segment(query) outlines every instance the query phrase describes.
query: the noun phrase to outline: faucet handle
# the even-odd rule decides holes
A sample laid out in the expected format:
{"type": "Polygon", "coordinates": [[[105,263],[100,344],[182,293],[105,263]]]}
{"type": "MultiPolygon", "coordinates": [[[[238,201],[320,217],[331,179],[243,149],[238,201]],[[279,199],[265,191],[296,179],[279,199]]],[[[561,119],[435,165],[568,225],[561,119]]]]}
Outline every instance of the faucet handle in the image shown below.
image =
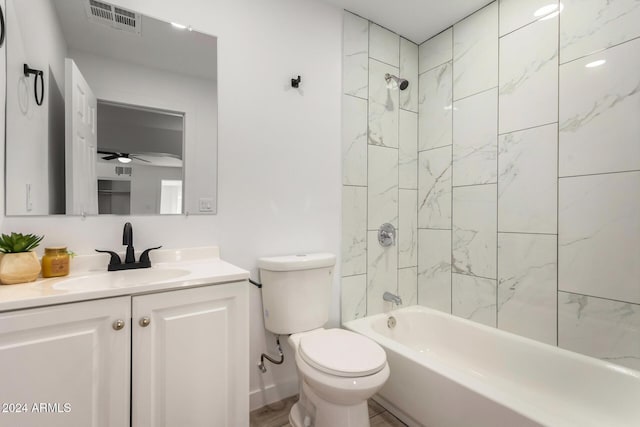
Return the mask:
{"type": "Polygon", "coordinates": [[[149,252],[153,250],[156,250],[162,248],[162,246],[158,246],[158,247],[149,248],[143,251],[143,252],[140,257],[139,262],[142,263],[149,263],[150,266],[150,263],[149,252]]]}
{"type": "Polygon", "coordinates": [[[95,249],[96,252],[103,253],[107,253],[111,255],[109,266],[117,265],[121,265],[121,260],[120,256],[116,253],[112,251],[106,250],[101,250],[95,249]]]}

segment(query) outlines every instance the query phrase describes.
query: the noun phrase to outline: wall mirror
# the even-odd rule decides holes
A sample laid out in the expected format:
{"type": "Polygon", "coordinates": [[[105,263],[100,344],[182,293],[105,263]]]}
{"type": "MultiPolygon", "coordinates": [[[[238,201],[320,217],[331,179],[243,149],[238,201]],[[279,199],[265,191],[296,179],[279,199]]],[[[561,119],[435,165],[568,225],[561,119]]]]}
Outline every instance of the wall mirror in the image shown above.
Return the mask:
{"type": "Polygon", "coordinates": [[[7,215],[184,214],[214,214],[217,207],[217,39],[177,23],[164,22],[104,1],[87,0],[6,0],[6,41],[7,69],[5,189],[7,215]]]}

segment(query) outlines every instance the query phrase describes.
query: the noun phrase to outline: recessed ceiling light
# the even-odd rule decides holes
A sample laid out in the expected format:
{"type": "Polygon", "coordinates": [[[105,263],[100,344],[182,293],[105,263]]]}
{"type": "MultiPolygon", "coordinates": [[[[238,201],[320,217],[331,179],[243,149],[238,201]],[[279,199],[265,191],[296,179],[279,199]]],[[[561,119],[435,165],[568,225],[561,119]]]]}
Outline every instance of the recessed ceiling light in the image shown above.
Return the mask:
{"type": "Polygon", "coordinates": [[[606,63],[606,60],[602,59],[600,59],[586,64],[585,67],[590,68],[592,68],[600,66],[606,63]]]}
{"type": "Polygon", "coordinates": [[[186,25],[178,24],[180,23],[171,22],[171,25],[176,28],[182,30],[187,28],[187,26],[186,25]]]}

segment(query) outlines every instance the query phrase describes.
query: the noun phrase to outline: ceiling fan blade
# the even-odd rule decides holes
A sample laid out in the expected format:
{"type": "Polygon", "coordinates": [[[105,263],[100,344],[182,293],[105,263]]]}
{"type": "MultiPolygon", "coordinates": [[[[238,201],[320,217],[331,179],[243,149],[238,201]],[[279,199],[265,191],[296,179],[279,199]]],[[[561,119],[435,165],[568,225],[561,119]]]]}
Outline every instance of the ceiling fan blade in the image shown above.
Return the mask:
{"type": "Polygon", "coordinates": [[[135,155],[129,155],[128,157],[144,162],[151,163],[149,160],[147,160],[135,155]]]}
{"type": "Polygon", "coordinates": [[[113,154],[108,156],[102,157],[102,159],[107,160],[112,160],[117,158],[120,157],[120,156],[116,154],[113,154]]]}

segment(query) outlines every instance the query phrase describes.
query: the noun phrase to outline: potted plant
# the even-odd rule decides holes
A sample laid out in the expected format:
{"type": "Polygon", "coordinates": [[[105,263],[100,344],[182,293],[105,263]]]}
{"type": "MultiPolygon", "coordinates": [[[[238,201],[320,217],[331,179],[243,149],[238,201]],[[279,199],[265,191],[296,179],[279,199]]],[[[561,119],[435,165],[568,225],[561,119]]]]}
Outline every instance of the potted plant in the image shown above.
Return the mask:
{"type": "Polygon", "coordinates": [[[7,285],[29,282],[36,280],[41,270],[40,262],[34,250],[45,236],[38,236],[31,234],[12,233],[10,235],[2,234],[0,238],[0,283],[7,285]]]}

